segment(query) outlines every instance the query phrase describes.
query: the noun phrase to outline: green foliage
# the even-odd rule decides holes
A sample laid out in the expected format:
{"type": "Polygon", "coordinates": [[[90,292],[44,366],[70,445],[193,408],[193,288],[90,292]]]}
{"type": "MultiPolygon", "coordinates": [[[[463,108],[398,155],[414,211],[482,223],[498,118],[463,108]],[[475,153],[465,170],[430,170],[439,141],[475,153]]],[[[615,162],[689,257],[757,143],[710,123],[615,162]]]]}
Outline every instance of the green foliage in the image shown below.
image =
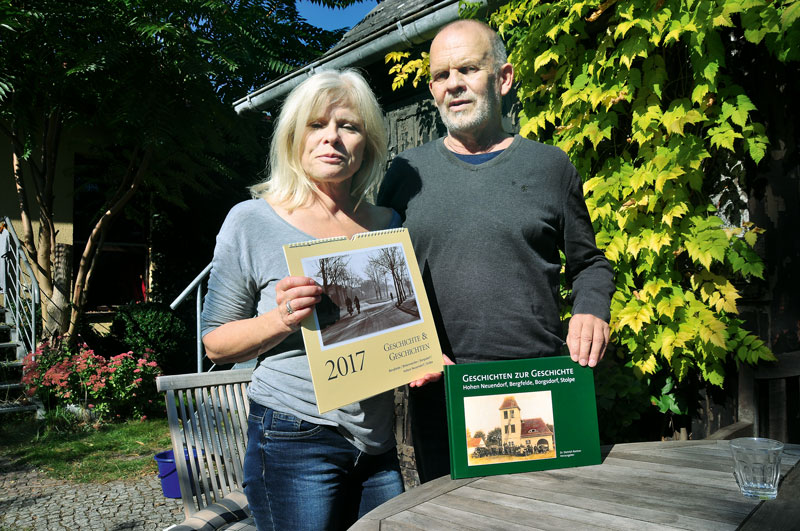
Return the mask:
{"type": "Polygon", "coordinates": [[[794,2],[779,4],[747,0],[588,2],[566,0],[544,3],[535,1],[513,1],[500,8],[490,19],[507,41],[519,85],[521,134],[559,145],[587,178],[583,187],[599,244],[616,268],[617,289],[612,302],[612,330],[621,352],[640,373],[651,375],[665,371],[675,376],[652,397],[662,411],[687,413],[675,396],[676,387],[691,373],[698,372],[706,382],[722,387],[727,357],[750,363],[774,358],[763,342],[746,331],[736,317],[739,294],[732,282],[762,277],[764,268],[753,249],[759,229],[749,224],[733,227],[718,216],[708,193],[708,182],[724,177],[713,173],[714,161],[725,156],[748,157],[758,164],[768,145],[763,126],[752,118],[755,107],[736,80],[738,73],[729,63],[737,39],[745,39],[786,60],[798,57],[796,18],[791,15],[794,2]]]}
{"type": "Polygon", "coordinates": [[[155,379],[161,372],[156,362],[151,359],[148,351],[136,356],[131,352],[122,353],[107,359],[97,354],[84,343],[74,351],[66,342],[58,341],[51,343],[46,341],[24,359],[22,382],[29,396],[37,396],[49,410],[78,406],[86,411],[85,421],[103,422],[125,420],[132,418],[143,419],[149,414],[162,411],[163,407],[156,390],[155,379]]]}
{"type": "Polygon", "coordinates": [[[410,56],[410,52],[388,52],[385,57],[385,63],[395,63],[389,70],[390,75],[394,74],[394,78],[392,82],[392,90],[396,90],[402,87],[413,73],[412,84],[415,89],[420,82],[429,78],[429,54],[423,51],[420,58],[408,60],[410,56]]]}
{"type": "Polygon", "coordinates": [[[609,444],[622,441],[653,440],[653,435],[645,432],[651,423],[643,421],[647,417],[650,404],[650,397],[647,386],[643,384],[641,375],[637,376],[630,362],[625,363],[609,353],[594,371],[595,389],[598,416],[599,432],[601,444],[609,444]]]}
{"type": "MultiPolygon", "coordinates": [[[[0,5],[0,134],[13,150],[26,177],[19,182],[22,219],[43,219],[37,242],[32,230],[21,236],[37,271],[48,278],[39,278],[47,302],[54,301],[50,246],[55,242],[54,193],[71,188],[74,176],[76,204],[87,210],[85,227],[75,234],[77,240],[87,241],[81,260],[72,296],[67,298],[74,311],[71,321],[74,326],[85,302],[94,259],[114,219],[140,190],[148,190],[151,205],[167,202],[187,209],[186,190],[211,194],[226,186],[241,186],[240,171],[252,179],[253,158],[263,167],[264,146],[259,144],[266,121],[263,113],[237,117],[230,104],[248,92],[315,58],[338,41],[344,31],[328,32],[312,26],[298,14],[295,0],[237,2],[233,0],[102,0],[34,0],[22,2],[16,0],[0,5]],[[73,150],[80,150],[75,172],[55,170],[58,157],[73,156],[73,150]],[[55,182],[64,178],[71,180],[66,188],[55,182]]],[[[321,0],[324,5],[341,6],[353,3],[348,0],[321,0]]],[[[131,220],[146,220],[151,212],[145,209],[130,216],[131,220]]],[[[56,319],[48,323],[48,332],[65,325],[56,319]]]]}
{"type": "Polygon", "coordinates": [[[116,312],[110,330],[110,336],[118,341],[122,349],[131,351],[138,354],[149,352],[167,374],[175,374],[192,371],[195,363],[193,334],[191,334],[183,321],[165,304],[150,302],[131,304],[119,307],[116,312]]]}

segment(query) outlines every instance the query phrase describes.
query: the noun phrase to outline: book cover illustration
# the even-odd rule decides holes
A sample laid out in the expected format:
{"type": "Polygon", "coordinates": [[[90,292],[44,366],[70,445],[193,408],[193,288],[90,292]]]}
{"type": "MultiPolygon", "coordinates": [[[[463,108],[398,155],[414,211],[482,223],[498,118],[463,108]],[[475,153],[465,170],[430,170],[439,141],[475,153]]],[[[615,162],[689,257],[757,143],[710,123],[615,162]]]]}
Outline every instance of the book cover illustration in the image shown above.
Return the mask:
{"type": "Polygon", "coordinates": [[[322,301],[316,305],[311,315],[301,325],[319,410],[322,413],[406,384],[428,373],[442,371],[442,356],[431,313],[407,229],[391,229],[358,234],[349,240],[343,237],[309,241],[283,246],[290,274],[313,278],[323,289],[322,301]]]}
{"type": "Polygon", "coordinates": [[[600,464],[599,436],[592,369],[573,363],[568,356],[445,366],[445,377],[450,445],[451,475],[453,479],[600,464]]]}

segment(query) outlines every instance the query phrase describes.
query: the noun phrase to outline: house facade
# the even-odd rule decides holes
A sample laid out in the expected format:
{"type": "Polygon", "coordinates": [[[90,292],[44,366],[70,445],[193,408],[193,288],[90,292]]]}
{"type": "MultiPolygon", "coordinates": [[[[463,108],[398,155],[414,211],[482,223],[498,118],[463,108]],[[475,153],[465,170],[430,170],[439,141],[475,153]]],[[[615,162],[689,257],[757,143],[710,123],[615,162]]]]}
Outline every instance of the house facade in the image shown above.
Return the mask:
{"type": "Polygon", "coordinates": [[[502,441],[504,445],[537,447],[547,451],[555,449],[554,433],[542,418],[523,418],[521,409],[513,396],[508,396],[504,400],[499,409],[502,434],[502,441]]]}

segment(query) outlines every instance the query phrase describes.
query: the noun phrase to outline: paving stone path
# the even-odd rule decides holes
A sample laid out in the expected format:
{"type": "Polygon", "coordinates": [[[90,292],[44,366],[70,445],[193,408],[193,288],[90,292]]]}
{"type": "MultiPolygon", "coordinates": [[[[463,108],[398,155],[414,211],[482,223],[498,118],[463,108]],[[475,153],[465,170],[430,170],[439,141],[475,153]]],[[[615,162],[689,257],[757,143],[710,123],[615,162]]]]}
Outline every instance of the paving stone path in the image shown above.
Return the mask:
{"type": "Polygon", "coordinates": [[[48,478],[44,473],[26,466],[20,466],[0,455],[0,531],[42,530],[46,531],[69,530],[162,530],[183,520],[182,501],[163,497],[159,478],[155,475],[134,480],[103,483],[78,483],[48,478]]]}

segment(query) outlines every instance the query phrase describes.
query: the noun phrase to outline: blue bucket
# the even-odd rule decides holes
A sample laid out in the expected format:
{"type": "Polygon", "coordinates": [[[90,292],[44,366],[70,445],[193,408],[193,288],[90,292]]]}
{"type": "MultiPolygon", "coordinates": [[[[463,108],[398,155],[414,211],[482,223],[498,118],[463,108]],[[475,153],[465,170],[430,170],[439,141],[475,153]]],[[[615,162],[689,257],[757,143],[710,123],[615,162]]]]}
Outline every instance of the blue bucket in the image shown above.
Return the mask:
{"type": "MultiPolygon", "coordinates": [[[[162,490],[164,497],[171,498],[181,498],[181,492],[173,450],[168,450],[156,454],[154,458],[158,467],[158,476],[161,481],[162,490]]],[[[188,457],[188,451],[184,449],[187,468],[191,479],[192,474],[188,457]]]]}

